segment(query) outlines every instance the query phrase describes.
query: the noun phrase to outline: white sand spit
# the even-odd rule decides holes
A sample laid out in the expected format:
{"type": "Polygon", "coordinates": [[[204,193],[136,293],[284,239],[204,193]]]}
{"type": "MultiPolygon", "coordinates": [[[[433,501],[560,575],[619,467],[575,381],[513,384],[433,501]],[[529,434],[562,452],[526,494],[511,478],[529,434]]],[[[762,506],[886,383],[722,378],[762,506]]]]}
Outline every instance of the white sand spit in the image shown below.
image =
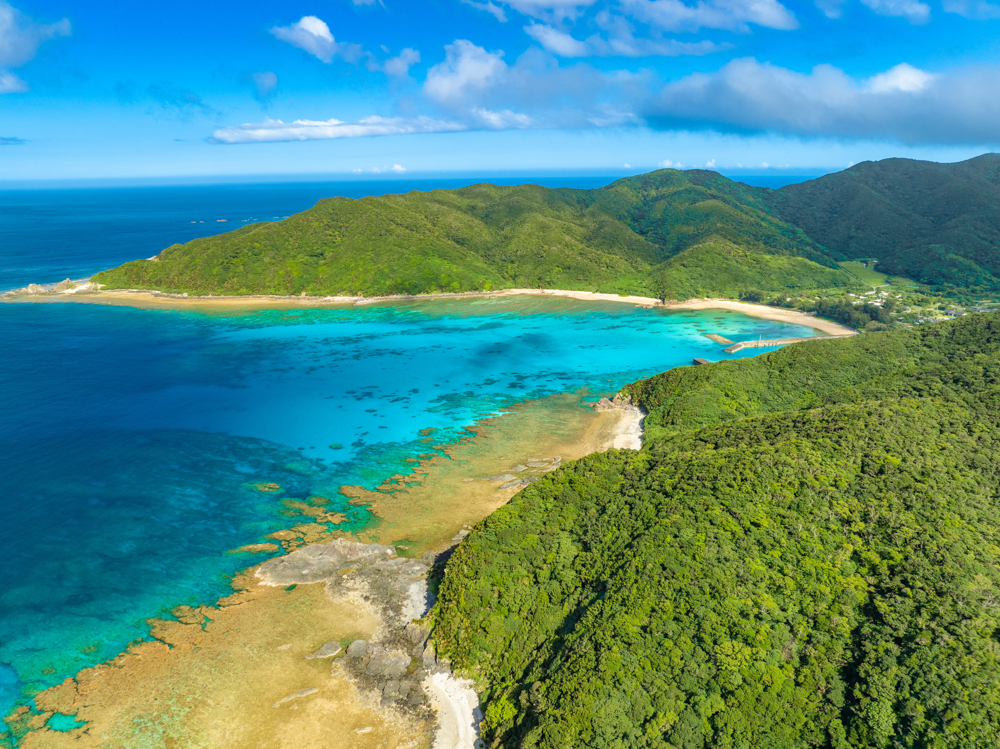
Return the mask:
{"type": "Polygon", "coordinates": [[[439,728],[432,749],[478,749],[479,725],[483,717],[479,705],[478,697],[472,687],[473,682],[466,679],[460,679],[446,673],[435,673],[426,678],[422,685],[437,713],[439,728]]]}

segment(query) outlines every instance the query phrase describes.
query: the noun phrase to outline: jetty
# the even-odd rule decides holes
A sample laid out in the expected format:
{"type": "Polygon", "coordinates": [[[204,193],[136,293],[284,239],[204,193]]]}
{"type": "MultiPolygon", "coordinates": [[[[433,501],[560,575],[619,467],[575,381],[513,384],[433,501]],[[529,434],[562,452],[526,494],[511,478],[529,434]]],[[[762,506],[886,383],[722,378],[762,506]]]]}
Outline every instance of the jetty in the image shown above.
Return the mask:
{"type": "Polygon", "coordinates": [[[715,342],[726,345],[731,345],[735,342],[718,334],[705,334],[705,338],[706,337],[715,342]]]}
{"type": "Polygon", "coordinates": [[[825,336],[812,336],[750,341],[739,342],[725,348],[725,353],[733,353],[745,348],[769,347],[780,346],[791,343],[849,337],[849,335],[827,335],[825,336]]]}

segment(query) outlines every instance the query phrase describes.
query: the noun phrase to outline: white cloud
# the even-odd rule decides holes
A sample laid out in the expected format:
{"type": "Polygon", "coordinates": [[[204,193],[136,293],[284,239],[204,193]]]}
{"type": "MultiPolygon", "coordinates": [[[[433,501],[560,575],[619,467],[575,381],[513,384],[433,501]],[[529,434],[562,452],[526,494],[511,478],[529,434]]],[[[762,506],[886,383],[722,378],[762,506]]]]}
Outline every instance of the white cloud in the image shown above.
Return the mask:
{"type": "Polygon", "coordinates": [[[264,101],[270,97],[274,92],[278,83],[277,75],[273,72],[261,72],[252,74],[250,78],[255,88],[255,95],[258,100],[264,101]]]}
{"type": "Polygon", "coordinates": [[[665,168],[682,169],[683,165],[678,162],[674,162],[670,159],[666,159],[658,163],[657,167],[662,169],[665,168]]]}
{"type": "Polygon", "coordinates": [[[862,2],[876,13],[885,16],[898,16],[907,18],[911,23],[916,24],[926,23],[930,16],[930,7],[918,0],[862,0],[862,2]]]}
{"type": "Polygon", "coordinates": [[[360,45],[347,43],[338,43],[325,22],[315,16],[304,16],[296,23],[285,27],[275,26],[269,32],[277,38],[303,50],[325,63],[331,63],[336,55],[349,62],[355,62],[361,57],[362,49],[360,45]]]}
{"type": "Polygon", "coordinates": [[[798,23],[794,15],[777,0],[699,0],[694,7],[678,0],[621,0],[621,9],[637,20],[667,31],[696,31],[702,28],[724,29],[745,32],[749,30],[748,23],[784,31],[798,28],[798,23]]]}
{"type": "MultiPolygon", "coordinates": [[[[210,141],[218,143],[242,143],[309,140],[474,130],[494,130],[556,128],[594,128],[643,124],[635,112],[635,104],[649,97],[652,76],[649,72],[601,71],[583,63],[562,69],[554,57],[532,47],[519,57],[513,65],[508,65],[501,52],[490,52],[466,40],[457,40],[445,48],[445,59],[429,69],[422,90],[422,104],[430,109],[427,115],[418,117],[369,117],[356,122],[300,119],[290,123],[269,119],[262,123],[252,123],[216,130],[210,141]]],[[[420,99],[408,99],[408,107],[420,105],[420,99]]]]}
{"type": "Polygon", "coordinates": [[[977,20],[988,20],[1000,18],[1000,5],[993,4],[982,0],[943,0],[942,7],[946,12],[960,15],[966,18],[977,20]]]}
{"type": "Polygon", "coordinates": [[[559,56],[568,58],[589,56],[591,52],[589,45],[572,37],[573,36],[544,24],[533,23],[523,28],[526,33],[541,44],[543,48],[559,56]]]}
{"type": "Polygon", "coordinates": [[[770,168],[769,167],[769,165],[766,161],[761,163],[761,168],[766,169],[770,168]]]}
{"type": "Polygon", "coordinates": [[[623,168],[627,169],[631,169],[633,167],[628,163],[624,163],[623,166],[623,168]]]}
{"type": "Polygon", "coordinates": [[[566,33],[545,24],[534,23],[523,29],[546,50],[561,57],[576,58],[592,56],[607,57],[617,56],[625,57],[702,55],[729,48],[728,44],[720,45],[707,40],[696,42],[682,42],[670,39],[635,38],[630,24],[623,17],[613,17],[603,12],[597,16],[598,23],[608,32],[608,40],[596,34],[583,41],[578,40],[566,33]]]}
{"type": "Polygon", "coordinates": [[[404,118],[388,118],[372,116],[353,123],[332,119],[324,121],[298,120],[288,123],[278,120],[267,119],[262,123],[250,123],[216,130],[211,137],[212,142],[230,144],[319,140],[425,133],[454,132],[470,129],[466,124],[424,117],[404,118]]]}
{"type": "Polygon", "coordinates": [[[866,89],[873,93],[888,93],[897,91],[902,92],[918,93],[927,88],[937,76],[926,72],[905,63],[901,63],[887,71],[873,76],[867,80],[866,89]]]}
{"type": "Polygon", "coordinates": [[[644,114],[654,126],[669,128],[697,128],[728,132],[774,132],[803,136],[826,136],[856,138],[890,138],[909,143],[941,143],[1000,144],[1000,97],[990,96],[987,92],[1000,90],[1000,67],[967,68],[948,74],[931,74],[904,63],[865,79],[854,79],[832,65],[819,65],[805,74],[761,62],[751,58],[735,59],[713,74],[692,74],[666,86],[644,114]]]}
{"type": "Polygon", "coordinates": [[[557,22],[567,19],[573,19],[577,17],[581,10],[594,4],[598,0],[506,0],[507,5],[519,12],[530,17],[557,22]]]}
{"type": "Polygon", "coordinates": [[[462,3],[477,9],[491,13],[499,22],[504,23],[508,20],[506,15],[503,9],[490,0],[486,2],[477,2],[474,0],[461,0],[462,3]]]}
{"type": "Polygon", "coordinates": [[[407,77],[411,66],[421,61],[421,57],[419,51],[411,48],[405,48],[395,57],[386,60],[381,69],[388,75],[402,79],[407,77]]]}
{"type": "Polygon", "coordinates": [[[842,13],[842,7],[845,0],[815,0],[816,5],[828,18],[835,19],[841,17],[842,13]]]}
{"type": "Polygon", "coordinates": [[[17,76],[12,73],[6,71],[0,70],[0,94],[15,93],[23,93],[29,90],[28,84],[17,76]]]}
{"type": "Polygon", "coordinates": [[[446,59],[429,70],[422,90],[427,99],[476,128],[497,128],[599,127],[637,124],[638,120],[633,111],[634,101],[648,95],[649,74],[624,71],[604,72],[582,63],[562,69],[555,58],[531,47],[512,66],[506,63],[501,52],[489,52],[466,40],[457,40],[446,48],[446,59]]]}
{"type": "Polygon", "coordinates": [[[28,84],[17,76],[9,72],[9,68],[16,68],[34,59],[40,46],[46,41],[55,38],[69,36],[71,32],[71,24],[67,18],[52,24],[38,24],[4,0],[0,0],[0,93],[22,93],[29,90],[28,84]]]}
{"type": "Polygon", "coordinates": [[[716,167],[716,163],[715,159],[712,159],[706,162],[705,167],[709,169],[713,169],[716,167]]]}
{"type": "Polygon", "coordinates": [[[486,88],[504,74],[507,68],[502,51],[489,52],[467,40],[457,40],[453,44],[445,45],[446,59],[429,70],[423,88],[425,94],[434,101],[442,104],[461,103],[472,93],[486,88]]]}

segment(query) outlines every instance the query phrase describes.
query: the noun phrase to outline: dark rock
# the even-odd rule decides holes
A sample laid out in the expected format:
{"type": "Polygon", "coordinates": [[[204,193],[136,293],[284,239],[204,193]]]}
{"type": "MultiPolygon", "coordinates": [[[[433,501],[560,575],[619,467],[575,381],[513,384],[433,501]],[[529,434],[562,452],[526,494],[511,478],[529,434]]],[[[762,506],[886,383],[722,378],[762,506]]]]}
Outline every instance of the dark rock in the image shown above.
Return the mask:
{"type": "Polygon", "coordinates": [[[397,680],[390,680],[384,685],[382,692],[383,696],[402,696],[400,689],[400,682],[397,680]]]}
{"type": "Polygon", "coordinates": [[[417,645],[422,644],[426,639],[429,633],[423,627],[411,621],[405,628],[404,631],[410,642],[417,645]]]}
{"type": "Polygon", "coordinates": [[[341,647],[338,641],[331,641],[326,643],[315,652],[305,657],[305,659],[320,659],[333,657],[341,652],[341,647]]]}
{"type": "Polygon", "coordinates": [[[412,661],[408,654],[397,651],[390,651],[376,645],[364,670],[369,674],[386,676],[391,679],[398,679],[405,674],[412,661]]]}
{"type": "Polygon", "coordinates": [[[346,657],[351,658],[364,657],[368,652],[368,643],[364,640],[356,640],[347,647],[346,657]]]}

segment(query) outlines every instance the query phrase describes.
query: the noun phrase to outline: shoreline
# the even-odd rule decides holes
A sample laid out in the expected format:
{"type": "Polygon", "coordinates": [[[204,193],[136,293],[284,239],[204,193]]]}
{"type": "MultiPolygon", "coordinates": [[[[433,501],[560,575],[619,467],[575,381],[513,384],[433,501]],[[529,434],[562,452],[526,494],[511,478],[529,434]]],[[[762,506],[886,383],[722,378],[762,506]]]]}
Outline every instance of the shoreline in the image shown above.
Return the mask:
{"type": "Polygon", "coordinates": [[[674,310],[724,309],[763,319],[808,327],[830,335],[855,335],[857,331],[838,323],[798,311],[720,298],[705,298],[666,302],[648,297],[571,290],[514,288],[492,291],[370,297],[356,296],[291,296],[269,295],[217,296],[193,296],[138,289],[116,290],[94,290],[87,281],[81,281],[82,286],[56,291],[18,294],[18,290],[3,293],[0,297],[18,301],[64,301],[142,307],[151,306],[170,309],[237,309],[252,310],[275,309],[310,309],[334,306],[361,306],[399,302],[530,296],[540,296],[590,301],[626,303],[636,306],[674,310]]]}
{"type": "Polygon", "coordinates": [[[640,448],[642,412],[626,403],[604,410],[579,409],[579,419],[566,419],[566,410],[523,407],[487,420],[472,437],[449,447],[449,458],[431,457],[421,460],[404,480],[419,477],[420,486],[370,494],[368,499],[380,525],[360,534],[331,534],[246,568],[235,577],[232,594],[213,603],[174,609],[175,620],[151,620],[151,640],[134,643],[112,660],[85,669],[35,697],[39,715],[18,711],[10,716],[28,731],[22,744],[26,749],[95,746],[100,733],[114,734],[138,718],[160,721],[165,735],[219,739],[221,725],[241,735],[290,736],[340,749],[475,749],[481,715],[475,685],[429,652],[413,657],[430,675],[419,683],[434,718],[420,704],[400,712],[401,699],[385,700],[385,687],[407,678],[384,675],[381,695],[365,656],[346,658],[346,641],[363,640],[388,658],[427,642],[418,625],[429,603],[423,579],[428,560],[462,540],[473,525],[509,500],[521,487],[501,488],[489,474],[519,462],[517,476],[541,475],[560,466],[562,459],[532,457],[557,450],[569,460],[616,447],[640,448]],[[323,573],[297,561],[348,549],[378,552],[370,569],[350,559],[338,559],[323,573]],[[54,713],[74,715],[88,725],[63,734],[44,725],[54,713]],[[185,702],[191,693],[213,695],[186,716],[161,707],[173,701],[185,702]],[[422,556],[396,556],[395,548],[421,553],[409,536],[424,533],[431,548],[422,556]],[[553,436],[549,423],[536,420],[547,413],[566,423],[567,433],[553,436]],[[437,500],[434,517],[425,517],[418,508],[424,495],[437,500]],[[285,579],[273,571],[285,568],[299,573],[285,579]],[[233,650],[229,632],[240,639],[240,647],[233,650]]]}

